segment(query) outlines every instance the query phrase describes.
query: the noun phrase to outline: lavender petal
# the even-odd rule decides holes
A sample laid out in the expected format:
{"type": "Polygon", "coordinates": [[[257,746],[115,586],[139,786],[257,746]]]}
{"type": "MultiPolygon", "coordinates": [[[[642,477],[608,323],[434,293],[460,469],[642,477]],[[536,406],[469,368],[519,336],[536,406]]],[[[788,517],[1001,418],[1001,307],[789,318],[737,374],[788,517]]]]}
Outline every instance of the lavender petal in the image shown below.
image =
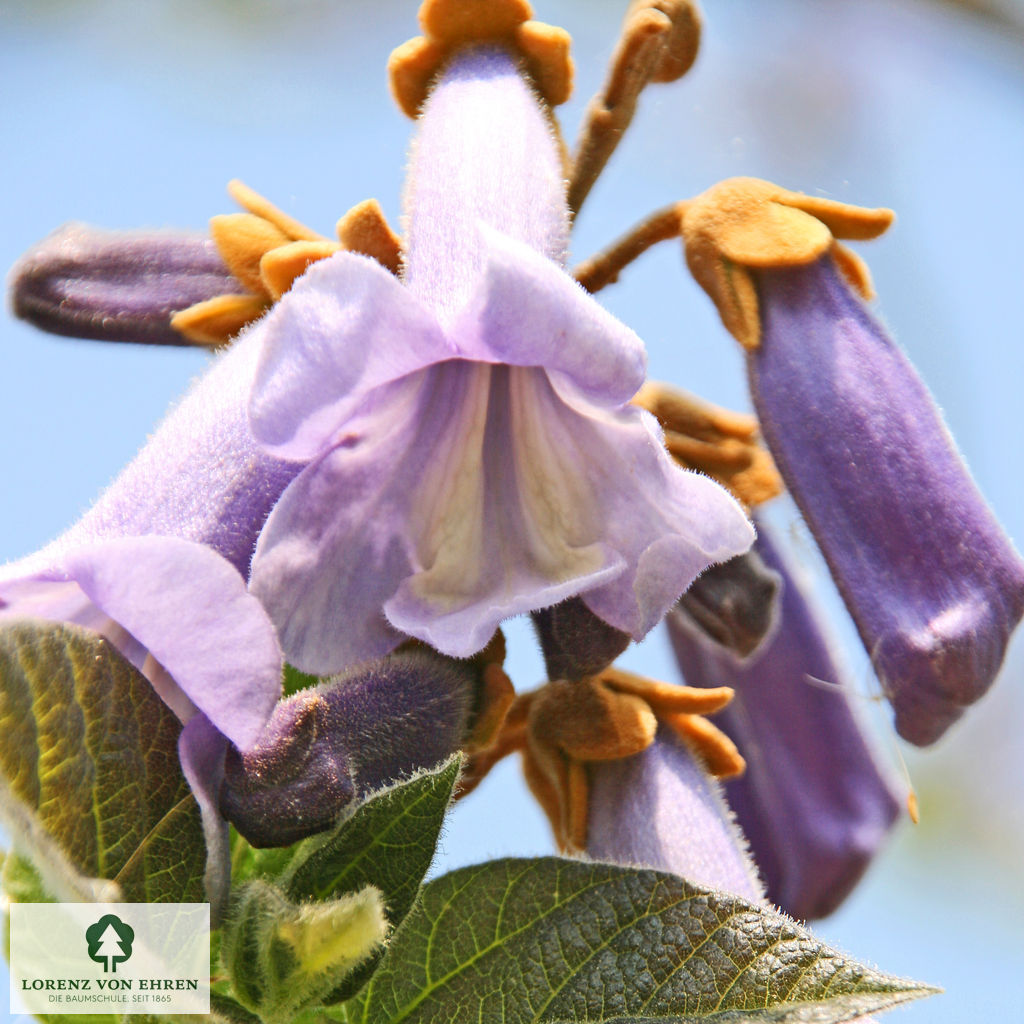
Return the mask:
{"type": "Polygon", "coordinates": [[[281,652],[271,623],[260,603],[246,591],[244,579],[224,559],[205,546],[178,538],[151,536],[102,539],[70,549],[49,570],[29,575],[17,572],[0,582],[0,616],[34,615],[52,620],[74,621],[105,634],[149,678],[167,704],[184,720],[197,708],[205,713],[218,729],[243,748],[256,739],[280,695],[281,652]]]}
{"type": "Polygon", "coordinates": [[[661,726],[651,747],[629,758],[591,765],[591,799],[586,853],[591,859],[672,872],[697,884],[736,894],[755,903],[762,900],[762,889],[756,871],[715,780],[711,778],[686,746],[667,727],[661,726]]]}
{"type": "Polygon", "coordinates": [[[228,741],[203,715],[197,715],[183,728],[178,741],[179,757],[185,777],[197,801],[200,811],[207,851],[206,871],[204,881],[207,897],[211,905],[211,927],[220,925],[227,907],[231,869],[228,825],[219,812],[217,796],[222,782],[228,741]]]}
{"type": "Polygon", "coordinates": [[[244,749],[256,739],[280,694],[282,657],[273,626],[256,599],[245,592],[245,581],[258,534],[271,507],[302,465],[276,459],[259,448],[248,429],[247,406],[263,335],[257,324],[221,356],[169,416],[141,452],[77,524],[41,551],[0,569],[0,616],[33,616],[76,623],[106,636],[150,681],[160,696],[184,723],[204,709],[218,728],[244,749]]]}

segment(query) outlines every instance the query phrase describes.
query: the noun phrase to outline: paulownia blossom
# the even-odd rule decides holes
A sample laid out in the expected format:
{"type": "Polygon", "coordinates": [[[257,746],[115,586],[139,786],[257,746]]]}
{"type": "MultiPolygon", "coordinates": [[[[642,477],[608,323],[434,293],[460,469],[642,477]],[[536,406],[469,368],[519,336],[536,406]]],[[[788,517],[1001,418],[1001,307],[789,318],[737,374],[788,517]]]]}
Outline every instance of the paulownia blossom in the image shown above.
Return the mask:
{"type": "Polygon", "coordinates": [[[41,551],[0,570],[0,620],[30,618],[76,623],[105,636],[148,680],[185,725],[179,744],[183,770],[201,807],[208,848],[207,891],[216,916],[222,908],[228,879],[227,828],[218,811],[216,790],[228,740],[244,751],[256,743],[281,693],[282,654],[273,625],[258,600],[246,591],[246,575],[257,536],[271,506],[299,467],[267,456],[252,440],[244,413],[260,341],[255,333],[223,355],[163,423],[154,436],[81,521],[41,551]]]}
{"type": "Polygon", "coordinates": [[[734,696],[730,687],[696,688],[660,683],[617,668],[610,663],[629,645],[629,637],[596,617],[579,598],[532,614],[549,681],[538,689],[515,697],[491,745],[473,753],[463,780],[463,793],[471,791],[498,760],[515,751],[521,752],[527,783],[550,821],[557,843],[565,851],[680,872],[689,854],[687,843],[701,841],[688,830],[701,827],[690,820],[690,811],[716,823],[712,831],[717,836],[721,800],[709,773],[722,779],[743,772],[744,760],[731,740],[707,717],[723,710],[734,696]],[[624,816],[636,824],[624,830],[613,824],[622,814],[631,792],[635,807],[624,816]],[[669,778],[677,766],[689,764],[695,755],[703,767],[686,769],[674,783],[669,778]],[[678,829],[668,824],[682,814],[678,829]],[[608,779],[612,779],[610,794],[603,791],[608,779]]]}
{"type": "Polygon", "coordinates": [[[717,724],[735,741],[747,761],[746,773],[725,783],[725,794],[750,845],[766,886],[768,898],[795,918],[810,919],[829,915],[851,891],[901,815],[893,779],[879,765],[850,703],[849,686],[831,653],[825,633],[797,574],[786,564],[779,546],[762,523],[754,549],[779,576],[781,591],[775,631],[751,657],[742,660],[715,642],[680,610],[669,614],[668,629],[684,679],[691,686],[731,686],[737,696],[716,718],[717,724]]]}
{"type": "Polygon", "coordinates": [[[229,739],[244,750],[255,741],[280,695],[281,653],[272,624],[258,601],[246,591],[246,575],[258,533],[272,505],[299,467],[268,456],[252,442],[244,409],[260,342],[254,334],[225,353],[174,410],[134,460],[76,525],[42,550],[0,570],[0,617],[37,618],[75,623],[105,635],[148,679],[183,722],[200,710],[229,739]]]}
{"type": "MultiPolygon", "coordinates": [[[[551,682],[516,701],[495,742],[478,747],[469,786],[504,752],[524,750],[528,777],[566,849],[671,869],[758,900],[762,890],[696,754],[720,777],[742,769],[740,751],[704,715],[722,709],[732,695],[654,684],[608,665],[631,639],[643,636],[701,570],[748,548],[752,533],[737,504],[709,479],[676,469],[667,454],[714,477],[750,508],[778,493],[778,477],[758,438],[758,421],[645,391],[643,346],[564,274],[570,210],[575,213],[629,120],[644,84],[676,75],[692,60],[698,29],[689,3],[634,2],[606,87],[593,104],[572,165],[563,166],[548,104],[568,91],[565,34],[530,21],[526,2],[427,2],[420,13],[426,36],[395,51],[391,77],[401,106],[422,119],[406,197],[408,236],[399,240],[366,203],[346,215],[339,248],[235,186],[247,213],[213,222],[222,266],[204,245],[194,267],[160,282],[175,294],[139,307],[164,341],[176,331],[214,345],[273,307],[239,342],[228,422],[239,437],[238,535],[232,540],[217,487],[210,524],[179,536],[213,544],[245,575],[259,523],[281,495],[257,546],[250,588],[268,607],[292,662],[318,674],[361,663],[341,684],[284,701],[255,745],[224,757],[228,742],[206,715],[194,715],[182,738],[183,765],[224,854],[222,810],[259,842],[283,842],[323,827],[375,771],[359,772],[375,752],[378,669],[365,665],[411,635],[455,656],[479,651],[505,616],[534,611],[551,682]],[[250,505],[243,481],[267,471],[267,491],[250,505]],[[253,449],[239,411],[245,402],[265,455],[253,449]],[[663,421],[663,433],[631,398],[663,421]]],[[[583,287],[595,291],[650,242],[684,233],[693,270],[751,353],[751,377],[768,441],[829,559],[879,667],[907,736],[929,736],[990,681],[1020,610],[1020,564],[977,497],[928,400],[836,271],[865,288],[865,269],[828,234],[867,238],[888,224],[888,213],[855,210],[747,182],[665,211],[623,247],[575,271],[583,287]],[[966,538],[974,528],[997,569],[987,592],[966,538]],[[891,501],[907,511],[889,547],[876,512],[891,501]],[[911,528],[962,513],[967,528],[939,526],[925,545],[911,528]],[[896,411],[876,412],[877,377],[889,374],[896,411]],[[914,590],[915,559],[949,542],[914,590]],[[997,597],[974,623],[959,613],[997,597]],[[840,358],[820,369],[834,334],[840,358]]],[[[804,671],[830,676],[813,624],[787,606],[761,662],[781,684],[741,699],[725,716],[751,765],[735,793],[773,896],[798,914],[819,914],[846,891],[890,825],[896,806],[841,697],[819,689],[802,701],[804,671]],[[823,751],[838,746],[846,756],[834,776],[823,751]],[[761,708],[750,729],[742,714],[761,708]]],[[[684,605],[710,635],[746,655],[770,629],[775,578],[746,555],[705,574],[684,605]]],[[[50,329],[121,294],[74,289],[58,303],[48,280],[34,278],[35,320],[50,329]]],[[[35,600],[50,575],[86,592],[71,555],[39,576],[35,562],[10,584],[35,600]]],[[[197,699],[158,664],[159,650],[139,643],[134,654],[189,716],[197,699]]],[[[407,677],[388,696],[430,729],[407,677]]],[[[413,729],[383,770],[432,748],[413,729]]],[[[103,608],[86,605],[129,652],[135,639],[103,608]]],[[[198,508],[164,481],[156,491],[187,517],[198,508]]],[[[467,710],[457,699],[441,747],[457,742],[467,710]]],[[[178,532],[157,515],[143,533],[178,532]]],[[[178,249],[165,237],[159,243],[172,263],[178,249]]]]}
{"type": "MultiPolygon", "coordinates": [[[[9,568],[0,585],[7,615],[33,614],[90,625],[119,644],[187,724],[180,743],[184,770],[203,810],[210,850],[212,897],[223,896],[226,846],[222,813],[282,826],[279,798],[292,790],[247,792],[244,772],[221,793],[228,739],[234,743],[242,766],[276,764],[281,729],[261,731],[278,693],[280,656],[258,604],[242,592],[256,533],[271,507],[307,461],[314,460],[287,490],[259,546],[252,587],[283,623],[285,640],[299,665],[322,673],[390,650],[406,632],[459,655],[482,648],[501,618],[583,592],[590,608],[636,637],[646,632],[699,571],[748,547],[753,533],[738,505],[710,480],[678,470],[666,455],[654,419],[626,404],[643,380],[644,352],[636,336],[608,315],[563,272],[568,220],[557,148],[547,117],[511,57],[496,47],[460,52],[431,97],[417,153],[404,281],[400,283],[377,262],[345,253],[319,264],[285,295],[294,275],[338,246],[272,230],[273,263],[259,253],[269,229],[241,253],[248,272],[255,252],[259,270],[240,297],[205,246],[201,256],[213,279],[160,275],[160,297],[147,287],[149,255],[173,263],[182,245],[173,237],[125,239],[124,260],[112,239],[84,238],[100,249],[57,265],[54,239],[39,273],[15,279],[45,300],[32,316],[49,329],[64,326],[70,309],[121,306],[155,324],[208,287],[228,293],[189,311],[190,318],[246,314],[279,299],[273,313],[241,338],[79,526],[37,556],[9,568]],[[273,454],[254,449],[242,410],[255,374],[251,420],[273,454]],[[70,302],[50,302],[52,286],[71,283],[70,302]],[[100,289],[74,290],[81,274],[98,276],[100,289]]],[[[330,752],[355,729],[348,713],[318,723],[330,752]]],[[[328,775],[337,768],[329,807],[350,798],[342,763],[331,753],[328,775]]],[[[327,820],[305,807],[281,834],[299,835],[327,820]]],[[[281,217],[245,194],[251,217],[280,229],[281,217]]],[[[360,726],[362,760],[380,722],[360,726]]],[[[304,767],[297,784],[304,793],[317,781],[304,767]]]]}
{"type": "Polygon", "coordinates": [[[703,569],[749,548],[754,533],[737,503],[712,480],[680,470],[667,455],[655,420],[627,402],[644,381],[645,353],[637,336],[603,310],[563,271],[568,227],[562,166],[550,123],[515,61],[502,47],[481,46],[458,49],[436,83],[423,110],[407,194],[409,232],[402,281],[369,259],[343,252],[313,266],[278,303],[259,329],[265,340],[250,409],[254,433],[273,455],[310,463],[287,488],[266,524],[253,561],[251,587],[274,619],[290,662],[320,675],[389,651],[410,634],[453,656],[466,656],[483,647],[502,619],[578,595],[605,622],[639,640],[703,569]]]}
{"type": "Polygon", "coordinates": [[[687,206],[681,223],[690,268],[715,301],[726,325],[747,349],[751,390],[765,437],[785,481],[820,546],[893,707],[899,734],[919,745],[931,744],[991,685],[1001,665],[1009,638],[1024,612],[1024,565],[975,486],[930,395],[903,353],[892,342],[861,300],[872,293],[864,264],[833,238],[869,238],[882,232],[892,219],[888,210],[870,211],[794,193],[754,179],[735,179],[716,186],[687,206]]]}

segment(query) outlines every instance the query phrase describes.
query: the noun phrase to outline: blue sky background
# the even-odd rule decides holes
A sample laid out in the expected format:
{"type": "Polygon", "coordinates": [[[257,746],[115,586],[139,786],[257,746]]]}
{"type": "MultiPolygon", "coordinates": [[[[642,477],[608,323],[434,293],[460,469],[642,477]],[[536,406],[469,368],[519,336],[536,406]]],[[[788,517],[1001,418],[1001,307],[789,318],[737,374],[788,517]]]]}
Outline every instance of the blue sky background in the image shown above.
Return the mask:
{"type": "MultiPolygon", "coordinates": [[[[584,258],[648,212],[730,175],[749,174],[836,199],[895,208],[900,218],[886,238],[860,247],[874,271],[882,313],[936,395],[982,489],[1014,538],[1024,540],[1020,394],[1024,371],[1021,319],[1024,137],[1024,45],[1013,35],[933,4],[908,0],[707,0],[705,44],[696,69],[682,83],[650,89],[633,129],[585,207],[574,240],[575,258],[584,258]]],[[[0,268],[61,223],[75,218],[107,227],[203,227],[209,215],[233,210],[223,187],[235,175],[326,235],[348,206],[374,195],[397,224],[409,126],[388,98],[384,68],[389,50],[416,32],[414,0],[252,2],[5,2],[0,5],[0,268]]],[[[922,825],[902,829],[847,906],[816,930],[839,947],[886,969],[946,986],[947,994],[893,1016],[908,1022],[1009,1021],[1024,1003],[1024,799],[1021,794],[1024,645],[1017,643],[995,691],[935,749],[905,752],[922,805],[922,825]]],[[[31,552],[74,520],[144,441],[167,407],[208,361],[202,352],[76,342],[42,335],[8,318],[0,319],[0,560],[31,552]]],[[[601,300],[639,332],[649,346],[652,373],[737,408],[747,404],[740,356],[702,293],[687,279],[676,245],[644,256],[601,300]]],[[[551,852],[546,823],[529,800],[514,764],[506,764],[451,817],[438,870],[501,855],[551,852]]],[[[536,0],[537,16],[572,31],[578,71],[577,96],[560,112],[569,139],[610,54],[625,0],[536,0]]],[[[652,676],[675,678],[664,638],[658,634],[628,655],[625,663],[652,676]]],[[[521,689],[540,681],[541,669],[525,629],[513,627],[511,673],[521,689]]],[[[853,673],[868,699],[872,686],[864,656],[822,578],[853,673]]],[[[895,746],[884,713],[875,710],[883,748],[895,746]]]]}

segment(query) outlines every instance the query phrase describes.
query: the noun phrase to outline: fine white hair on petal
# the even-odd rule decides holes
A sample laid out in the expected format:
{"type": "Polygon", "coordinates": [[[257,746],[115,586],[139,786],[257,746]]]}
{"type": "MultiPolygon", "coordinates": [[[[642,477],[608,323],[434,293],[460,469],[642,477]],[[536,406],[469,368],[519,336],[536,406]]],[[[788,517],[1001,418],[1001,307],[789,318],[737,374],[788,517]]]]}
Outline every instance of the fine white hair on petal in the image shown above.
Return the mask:
{"type": "Polygon", "coordinates": [[[649,748],[631,758],[591,765],[592,786],[588,830],[587,855],[593,859],[672,872],[694,883],[737,895],[755,903],[763,901],[764,891],[744,839],[725,802],[720,787],[686,745],[663,725],[649,748]]]}
{"type": "Polygon", "coordinates": [[[679,469],[668,456],[653,418],[627,403],[644,379],[646,355],[640,338],[599,306],[560,267],[568,228],[561,160],[545,114],[513,60],[495,47],[462,51],[443,72],[422,115],[407,200],[409,235],[401,284],[367,261],[337,256],[299,282],[267,320],[268,347],[252,398],[255,429],[276,450],[314,459],[283,493],[261,536],[252,566],[251,589],[269,609],[292,665],[325,675],[388,652],[409,634],[452,656],[470,656],[485,645],[501,620],[582,594],[598,616],[637,639],[646,634],[706,566],[747,550],[754,533],[737,503],[713,481],[679,469]],[[349,280],[341,296],[327,293],[349,280]]]}
{"type": "Polygon", "coordinates": [[[404,282],[430,307],[446,330],[465,305],[483,269],[484,254],[479,226],[483,223],[559,264],[564,263],[568,244],[569,220],[562,163],[552,130],[539,102],[510,55],[499,47],[481,47],[461,52],[446,69],[432,91],[420,119],[405,198],[409,224],[404,282]]]}

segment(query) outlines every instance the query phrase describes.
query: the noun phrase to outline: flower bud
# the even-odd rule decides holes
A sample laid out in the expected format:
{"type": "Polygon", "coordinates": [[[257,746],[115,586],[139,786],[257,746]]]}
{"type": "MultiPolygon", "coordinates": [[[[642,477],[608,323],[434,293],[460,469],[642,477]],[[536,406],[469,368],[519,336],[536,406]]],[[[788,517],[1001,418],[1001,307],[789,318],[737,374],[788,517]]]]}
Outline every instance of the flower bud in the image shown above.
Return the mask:
{"type": "Polygon", "coordinates": [[[899,734],[918,746],[933,743],[990,687],[1002,663],[1009,638],[1024,612],[1024,564],[978,491],[932,399],[904,354],[894,345],[827,256],[806,266],[756,272],[762,324],[762,344],[749,354],[751,388],[766,439],[788,487],[819,544],[893,708],[899,734]]]}
{"type": "Polygon", "coordinates": [[[65,225],[26,253],[13,268],[10,280],[10,299],[14,315],[49,333],[89,339],[168,345],[187,344],[183,336],[171,327],[172,314],[217,295],[240,293],[241,287],[223,262],[212,239],[200,234],[168,231],[107,232],[78,222],[65,225]]]}
{"type": "Polygon", "coordinates": [[[329,900],[295,903],[273,884],[259,879],[247,883],[234,897],[231,912],[222,932],[221,957],[235,997],[267,1024],[282,1024],[295,1020],[303,1011],[321,1007],[325,998],[382,944],[389,930],[382,893],[371,885],[329,900]]]}
{"type": "Polygon", "coordinates": [[[681,597],[676,607],[676,613],[684,615],[711,640],[741,658],[750,656],[771,633],[776,623],[776,599],[779,588],[779,575],[767,568],[757,552],[753,550],[705,570],[681,597]]]}
{"type": "Polygon", "coordinates": [[[595,675],[614,661],[629,645],[631,637],[609,625],[590,611],[581,598],[575,597],[548,608],[538,610],[531,613],[543,653],[548,679],[553,680],[565,679],[574,680],[595,675]]]}
{"type": "Polygon", "coordinates": [[[899,816],[900,804],[888,775],[881,770],[853,712],[842,677],[823,630],[798,582],[762,525],[756,543],[758,552],[781,580],[778,622],[774,636],[752,657],[742,663],[714,644],[676,613],[668,621],[672,643],[686,682],[693,686],[732,686],[735,700],[718,715],[717,722],[736,743],[747,762],[747,773],[726,783],[726,795],[747,838],[766,883],[768,898],[794,917],[808,920],[830,914],[853,889],[899,816]]]}
{"type": "Polygon", "coordinates": [[[434,766],[462,746],[476,693],[477,674],[473,664],[443,657],[424,648],[396,653],[362,669],[280,701],[258,744],[245,752],[229,749],[220,799],[221,812],[252,845],[259,847],[285,846],[330,827],[352,803],[422,768],[434,766]]]}

